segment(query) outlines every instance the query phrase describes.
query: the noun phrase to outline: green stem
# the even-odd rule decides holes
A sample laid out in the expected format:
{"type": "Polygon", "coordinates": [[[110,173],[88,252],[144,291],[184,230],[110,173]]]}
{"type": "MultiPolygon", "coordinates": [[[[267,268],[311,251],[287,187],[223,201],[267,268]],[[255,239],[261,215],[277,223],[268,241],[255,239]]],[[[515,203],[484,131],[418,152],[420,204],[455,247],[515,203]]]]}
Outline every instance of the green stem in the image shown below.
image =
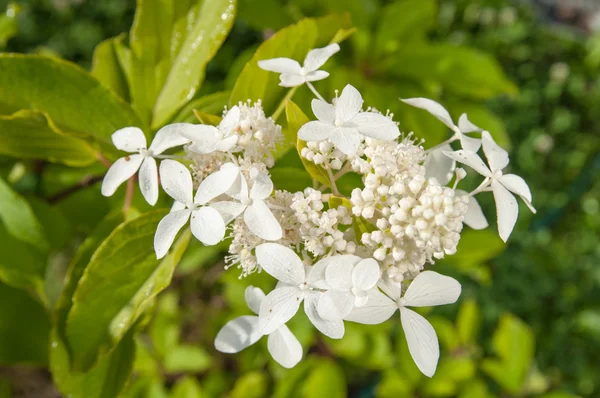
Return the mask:
{"type": "Polygon", "coordinates": [[[282,112],[284,111],[287,101],[291,99],[295,93],[298,87],[296,87],[298,86],[291,88],[283,99],[280,103],[278,107],[275,111],[272,116],[272,118],[275,122],[279,118],[282,112]]]}

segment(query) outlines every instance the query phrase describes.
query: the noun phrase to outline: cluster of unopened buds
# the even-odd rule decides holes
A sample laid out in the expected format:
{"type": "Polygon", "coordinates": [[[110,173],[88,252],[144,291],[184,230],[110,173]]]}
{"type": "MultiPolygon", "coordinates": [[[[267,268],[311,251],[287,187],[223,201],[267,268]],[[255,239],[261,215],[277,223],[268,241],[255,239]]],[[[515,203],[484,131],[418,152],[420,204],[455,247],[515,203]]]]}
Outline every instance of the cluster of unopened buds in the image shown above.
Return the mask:
{"type": "Polygon", "coordinates": [[[455,279],[424,269],[436,260],[455,253],[464,223],[475,230],[489,226],[474,196],[491,190],[496,204],[499,235],[505,242],[517,221],[518,209],[515,193],[533,210],[530,190],[523,179],[513,174],[502,174],[510,161],[507,152],[497,145],[490,134],[471,123],[464,113],[456,126],[446,109],[436,102],[425,98],[404,99],[404,103],[426,110],[451,129],[452,135],[446,142],[426,150],[411,134],[401,134],[393,116],[368,108],[364,111],[360,92],[349,84],[330,102],[326,101],[311,84],[330,75],[319,68],[340,48],[335,44],[308,52],[303,66],[293,59],[279,58],[259,62],[260,68],[279,73],[282,87],[305,85],[316,95],[311,104],[316,120],[303,124],[297,135],[305,143],[299,155],[330,180],[325,184],[294,193],[275,189],[268,170],[274,165],[273,151],[282,139],[282,128],[262,111],[261,103],[243,103],[225,110],[219,126],[181,123],[169,125],[159,130],[148,148],[143,131],[130,126],[112,134],[115,147],[131,154],[114,162],[101,185],[103,195],[112,195],[119,186],[137,173],[141,191],[148,204],[156,204],[160,186],[175,202],[170,212],[159,222],[154,241],[157,258],[165,257],[180,230],[189,222],[192,234],[205,245],[215,245],[229,236],[232,241],[226,261],[228,267],[239,267],[243,276],[262,270],[279,281],[269,294],[249,285],[245,295],[248,306],[255,314],[230,320],[216,336],[215,345],[220,352],[236,353],[268,334],[268,349],[274,359],[284,367],[294,367],[302,358],[302,346],[285,324],[296,314],[302,304],[307,317],[320,332],[333,339],[343,338],[345,321],[374,325],[386,321],[398,310],[409,350],[418,368],[428,377],[434,374],[439,356],[438,340],[432,325],[409,307],[435,306],[456,302],[462,289],[455,279]],[[467,172],[456,167],[457,161],[485,177],[480,185],[470,193],[456,188],[467,172]],[[350,170],[361,175],[363,185],[354,189],[348,198],[340,194],[335,183],[350,170]],[[167,149],[183,146],[183,155],[162,155],[167,149]],[[477,154],[481,147],[488,165],[477,154]],[[468,133],[479,133],[481,138],[470,137],[468,133]],[[459,150],[452,149],[453,142],[461,145],[459,150]]]}

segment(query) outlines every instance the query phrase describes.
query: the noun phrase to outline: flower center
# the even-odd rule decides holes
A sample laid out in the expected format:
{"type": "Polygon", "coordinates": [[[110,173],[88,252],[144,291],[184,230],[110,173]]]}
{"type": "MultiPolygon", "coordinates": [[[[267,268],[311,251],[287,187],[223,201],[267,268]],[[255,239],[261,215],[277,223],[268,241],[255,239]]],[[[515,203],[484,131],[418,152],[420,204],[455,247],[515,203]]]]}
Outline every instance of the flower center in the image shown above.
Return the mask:
{"type": "Polygon", "coordinates": [[[337,127],[342,127],[344,125],[344,121],[336,117],[335,122],[334,120],[334,125],[337,127]]]}
{"type": "Polygon", "coordinates": [[[300,75],[302,76],[306,76],[307,74],[307,73],[304,67],[301,67],[300,70],[300,75]]]}
{"type": "Polygon", "coordinates": [[[299,285],[298,286],[301,291],[304,291],[309,289],[309,286],[307,282],[304,282],[299,285]]]}
{"type": "Polygon", "coordinates": [[[493,173],[492,178],[496,180],[497,180],[501,178],[503,174],[501,170],[497,170],[493,173]]]}
{"type": "Polygon", "coordinates": [[[152,150],[146,149],[139,149],[140,156],[141,155],[145,157],[152,157],[154,154],[152,150]]]}
{"type": "Polygon", "coordinates": [[[397,300],[397,303],[399,307],[404,307],[405,305],[405,299],[402,297],[397,300]]]}
{"type": "Polygon", "coordinates": [[[241,204],[245,206],[249,206],[252,205],[253,201],[253,199],[249,197],[248,197],[240,200],[241,204]]]}

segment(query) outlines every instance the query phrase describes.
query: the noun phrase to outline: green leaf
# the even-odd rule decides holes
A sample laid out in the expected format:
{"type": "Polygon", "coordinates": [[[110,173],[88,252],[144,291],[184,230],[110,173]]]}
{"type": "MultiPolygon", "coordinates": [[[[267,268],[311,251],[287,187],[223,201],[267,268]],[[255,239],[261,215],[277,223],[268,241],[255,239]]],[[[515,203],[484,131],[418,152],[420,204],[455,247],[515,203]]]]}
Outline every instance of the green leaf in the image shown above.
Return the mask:
{"type": "Polygon", "coordinates": [[[192,29],[183,43],[179,52],[174,60],[165,84],[158,97],[154,108],[152,126],[155,128],[165,123],[183,106],[192,98],[204,79],[206,65],[213,57],[227,36],[234,21],[236,6],[236,0],[206,0],[201,3],[199,15],[192,29]]]}
{"type": "Polygon", "coordinates": [[[468,229],[463,231],[457,249],[457,253],[448,257],[444,260],[463,269],[469,268],[486,262],[496,257],[505,250],[505,245],[495,231],[488,230],[472,230],[468,229]]]}
{"type": "Polygon", "coordinates": [[[179,379],[175,385],[170,395],[170,398],[202,398],[202,392],[201,387],[199,383],[196,379],[192,377],[187,376],[179,379]]]}
{"type": "Polygon", "coordinates": [[[199,111],[208,114],[217,115],[221,115],[228,102],[230,91],[224,91],[207,95],[193,100],[183,107],[173,119],[172,122],[177,122],[196,123],[197,118],[193,111],[199,111]]]}
{"type": "Polygon", "coordinates": [[[388,398],[407,397],[412,396],[412,386],[406,379],[402,373],[394,369],[390,369],[385,372],[381,381],[377,386],[375,392],[375,396],[378,398],[388,398]]]}
{"type": "Polygon", "coordinates": [[[312,187],[312,178],[305,170],[291,167],[279,167],[275,166],[274,168],[269,170],[273,182],[276,189],[282,190],[286,190],[290,192],[295,192],[302,191],[308,187],[312,187]]]}
{"type": "Polygon", "coordinates": [[[295,59],[302,62],[310,49],[321,47],[330,43],[345,40],[351,28],[348,15],[342,16],[331,16],[320,18],[306,18],[294,25],[289,26],[279,31],[266,41],[262,43],[252,58],[246,65],[238,78],[232,91],[228,106],[233,106],[239,102],[248,100],[255,101],[261,100],[265,114],[270,115],[277,109],[289,89],[279,86],[279,74],[260,69],[257,61],[279,57],[285,57],[295,59]]]}
{"type": "Polygon", "coordinates": [[[228,394],[229,398],[261,398],[267,396],[268,384],[268,377],[266,373],[258,371],[253,371],[243,375],[239,378],[237,380],[232,391],[228,394]]]}
{"type": "Polygon", "coordinates": [[[337,208],[341,206],[346,207],[351,213],[352,209],[352,205],[350,201],[347,198],[335,196],[336,195],[331,195],[328,201],[329,208],[337,208]]]}
{"type": "Polygon", "coordinates": [[[177,242],[169,255],[162,260],[157,260],[153,248],[153,238],[159,221],[167,213],[163,210],[156,210],[145,214],[116,228],[94,253],[80,280],[72,297],[72,307],[67,317],[65,333],[68,345],[72,353],[72,364],[76,370],[90,369],[100,353],[109,351],[122,337],[135,321],[148,307],[156,295],[169,285],[175,268],[187,246],[191,236],[188,229],[177,242]]]}
{"type": "Polygon", "coordinates": [[[23,291],[9,287],[0,282],[0,365],[10,365],[23,364],[39,366],[46,366],[48,361],[48,346],[50,327],[50,321],[44,308],[23,291]]]}
{"type": "Polygon", "coordinates": [[[97,161],[94,150],[83,140],[68,135],[59,130],[54,123],[43,114],[35,111],[23,110],[9,116],[0,116],[0,154],[21,158],[40,159],[76,167],[88,166],[97,161]]]}
{"type": "Polygon", "coordinates": [[[198,110],[194,110],[193,113],[200,123],[208,125],[216,126],[221,122],[222,118],[223,117],[214,115],[204,112],[198,110]]]}
{"type": "Polygon", "coordinates": [[[479,378],[475,378],[464,385],[463,386],[458,398],[482,398],[493,397],[490,393],[487,385],[485,381],[479,378]]]}
{"type": "Polygon", "coordinates": [[[125,101],[129,101],[129,87],[126,73],[121,62],[120,52],[124,51],[124,44],[125,34],[105,40],[97,45],[94,51],[92,63],[92,75],[98,79],[102,83],[109,88],[125,101]]]}
{"type": "MultiPolygon", "coordinates": [[[[330,186],[330,180],[327,171],[322,167],[317,165],[301,156],[301,152],[304,147],[306,147],[306,142],[300,139],[296,138],[296,146],[298,153],[306,171],[310,174],[310,176],[326,186],[330,186]]],[[[286,103],[286,116],[288,124],[288,130],[292,136],[297,137],[297,133],[301,126],[308,122],[308,118],[296,104],[289,99],[286,103]]]]}
{"type": "Polygon", "coordinates": [[[61,131],[72,133],[76,136],[94,141],[114,149],[109,137],[118,129],[128,126],[143,127],[143,123],[130,107],[91,75],[74,64],[54,58],[48,58],[36,55],[0,54],[0,109],[12,109],[12,113],[22,109],[30,109],[45,113],[58,127],[61,131]]]}
{"type": "Polygon", "coordinates": [[[374,225],[360,216],[353,216],[353,225],[355,236],[357,241],[360,242],[363,234],[373,232],[378,228],[374,225]]]}
{"type": "Polygon", "coordinates": [[[526,380],[533,359],[535,342],[532,330],[521,320],[510,314],[506,314],[501,317],[499,325],[492,338],[492,344],[498,359],[486,358],[482,363],[482,369],[487,374],[505,390],[510,393],[516,394],[520,392],[526,380]]]}
{"type": "Polygon", "coordinates": [[[209,354],[200,347],[186,344],[182,344],[167,352],[164,361],[164,367],[167,372],[172,373],[189,372],[196,373],[204,371],[210,368],[212,360],[209,354]]]}
{"type": "Polygon", "coordinates": [[[415,40],[423,37],[434,25],[438,16],[436,0],[421,0],[417,2],[406,0],[400,0],[392,3],[386,6],[381,12],[381,18],[377,26],[377,30],[375,36],[375,50],[379,53],[391,52],[396,51],[404,45],[412,44],[415,40]]]}
{"type": "Polygon", "coordinates": [[[320,359],[310,372],[304,386],[304,398],[311,398],[324,397],[333,398],[343,398],[347,396],[347,385],[344,373],[340,366],[334,361],[327,359],[320,359]]]}
{"type": "Polygon", "coordinates": [[[76,398],[114,398],[118,396],[131,377],[135,355],[135,347],[132,329],[127,333],[111,353],[100,358],[95,366],[85,372],[78,372],[70,370],[70,362],[69,353],[64,342],[58,335],[54,329],[51,335],[52,342],[50,352],[50,369],[52,373],[54,383],[65,396],[76,398]]]}
{"type": "Polygon", "coordinates": [[[396,77],[413,79],[419,81],[424,79],[434,81],[442,85],[446,89],[455,94],[472,98],[485,99],[502,94],[516,95],[517,87],[506,77],[499,64],[492,56],[474,49],[465,47],[459,47],[447,44],[433,45],[407,46],[393,55],[384,67],[389,73],[396,77]]]}
{"type": "Polygon", "coordinates": [[[0,219],[9,233],[15,238],[31,245],[41,252],[46,252],[49,248],[49,244],[42,227],[28,203],[22,196],[13,191],[9,185],[4,180],[0,178],[0,219]]]}
{"type": "Polygon", "coordinates": [[[278,30],[292,23],[292,20],[286,11],[286,8],[281,6],[280,2],[276,0],[245,0],[240,2],[239,9],[239,19],[245,22],[254,29],[259,30],[271,29],[278,30]]]}
{"type": "Polygon", "coordinates": [[[456,326],[460,342],[464,344],[475,344],[481,325],[481,314],[478,306],[475,300],[472,299],[468,299],[463,301],[459,309],[456,322],[456,326]]]}
{"type": "Polygon", "coordinates": [[[44,297],[43,288],[44,270],[46,266],[47,257],[33,246],[15,238],[6,228],[4,224],[0,223],[0,280],[13,287],[22,288],[31,288],[42,298],[44,297]]]}

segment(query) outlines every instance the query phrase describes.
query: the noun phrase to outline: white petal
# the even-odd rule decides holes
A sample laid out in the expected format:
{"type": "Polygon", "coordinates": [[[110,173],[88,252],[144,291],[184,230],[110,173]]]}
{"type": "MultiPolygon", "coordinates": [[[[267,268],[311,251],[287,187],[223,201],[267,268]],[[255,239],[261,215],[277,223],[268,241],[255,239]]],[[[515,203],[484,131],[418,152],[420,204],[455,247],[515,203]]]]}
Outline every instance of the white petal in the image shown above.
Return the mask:
{"type": "Polygon", "coordinates": [[[433,271],[423,271],[411,282],[403,297],[404,305],[417,307],[426,306],[434,306],[448,304],[456,302],[461,292],[461,286],[459,282],[452,278],[433,271]]]}
{"type": "Polygon", "coordinates": [[[221,132],[225,134],[229,133],[238,126],[240,119],[240,109],[238,106],[234,106],[230,109],[229,109],[218,126],[218,128],[221,132]]]}
{"type": "Polygon", "coordinates": [[[336,120],[337,118],[342,122],[347,122],[356,116],[358,112],[362,109],[363,101],[361,94],[356,88],[349,84],[344,87],[341,94],[335,103],[336,120]]]}
{"type": "Polygon", "coordinates": [[[380,277],[381,273],[379,265],[377,261],[371,258],[361,260],[358,264],[356,264],[352,272],[352,284],[356,287],[362,290],[366,291],[372,289],[377,283],[380,277]]]}
{"type": "Polygon", "coordinates": [[[177,201],[189,206],[192,204],[192,196],[193,184],[191,175],[188,169],[180,163],[173,160],[168,159],[161,162],[160,167],[160,176],[163,189],[167,194],[177,201]]]}
{"type": "Polygon", "coordinates": [[[350,291],[333,290],[329,290],[320,295],[317,308],[319,316],[325,320],[341,320],[348,316],[354,307],[355,297],[350,291]]]}
{"type": "Polygon", "coordinates": [[[352,273],[355,264],[356,264],[360,261],[359,257],[352,255],[337,255],[326,258],[330,262],[325,270],[325,279],[330,287],[340,290],[349,290],[353,287],[352,282],[352,273]]]}
{"type": "Polygon", "coordinates": [[[392,280],[384,274],[377,284],[380,289],[389,297],[394,301],[397,301],[401,297],[402,293],[402,287],[401,283],[395,282],[397,281],[392,280]]]}
{"type": "Polygon", "coordinates": [[[409,105],[425,110],[435,117],[451,129],[455,131],[455,126],[450,115],[446,109],[442,105],[437,102],[430,99],[424,98],[411,98],[409,99],[401,99],[401,101],[409,105]]]}
{"type": "Polygon", "coordinates": [[[265,203],[265,202],[259,199],[255,199],[251,205],[247,207],[244,213],[244,220],[250,231],[262,239],[274,241],[281,239],[283,235],[283,231],[279,223],[265,203]]]}
{"type": "Polygon", "coordinates": [[[245,291],[245,299],[248,306],[254,313],[258,314],[260,310],[260,306],[265,297],[266,297],[264,293],[260,288],[252,286],[248,286],[245,291]]]}
{"type": "Polygon", "coordinates": [[[485,155],[492,172],[504,169],[508,165],[509,161],[509,157],[508,152],[496,144],[489,132],[485,131],[482,134],[482,144],[485,155]]]}
{"type": "Polygon", "coordinates": [[[260,172],[256,172],[252,177],[253,183],[250,193],[250,198],[255,199],[259,199],[263,200],[270,196],[274,188],[273,183],[270,177],[265,173],[260,172]]]}
{"type": "Polygon", "coordinates": [[[225,235],[225,222],[217,210],[207,206],[192,211],[190,225],[192,233],[199,241],[208,246],[214,245],[222,241],[225,235]]]}
{"type": "Polygon", "coordinates": [[[292,333],[286,325],[283,325],[268,336],[268,349],[273,359],[285,368],[293,368],[302,358],[303,351],[301,345],[296,337],[292,333]]]}
{"type": "Polygon", "coordinates": [[[162,127],[155,135],[149,148],[155,155],[163,153],[167,149],[183,145],[189,142],[189,139],[181,134],[184,131],[195,125],[187,123],[175,123],[162,127]]]}
{"type": "Polygon", "coordinates": [[[128,152],[137,152],[141,149],[146,149],[146,139],[142,130],[137,127],[125,127],[113,133],[111,137],[114,145],[117,149],[128,152]]]}
{"type": "Polygon", "coordinates": [[[344,333],[344,325],[342,320],[324,320],[319,314],[317,308],[321,293],[319,292],[311,291],[306,294],[304,306],[305,313],[313,325],[323,334],[333,339],[339,339],[343,337],[344,333]]]}
{"type": "Polygon", "coordinates": [[[102,195],[107,196],[111,196],[121,184],[133,176],[139,169],[144,158],[142,155],[130,155],[116,160],[109,169],[103,180],[101,190],[102,195]]]}
{"type": "Polygon", "coordinates": [[[214,152],[217,148],[220,142],[221,135],[216,127],[207,125],[195,125],[191,124],[184,129],[180,130],[181,135],[192,142],[189,148],[191,151],[202,154],[206,154],[214,152]]]}
{"type": "Polygon", "coordinates": [[[322,80],[330,76],[329,72],[318,70],[316,71],[311,72],[305,76],[306,81],[310,81],[309,82],[322,80]]]}
{"type": "Polygon", "coordinates": [[[399,136],[400,132],[398,126],[391,120],[383,115],[372,112],[360,112],[350,122],[356,123],[359,132],[364,135],[375,139],[384,140],[394,140],[399,136]]]}
{"type": "Polygon", "coordinates": [[[515,197],[498,181],[492,181],[492,187],[497,213],[497,219],[499,235],[504,242],[506,242],[512,231],[516,223],[518,216],[518,205],[515,197]]]}
{"type": "Polygon", "coordinates": [[[261,69],[273,72],[282,73],[300,74],[301,68],[300,64],[296,61],[288,58],[273,58],[275,59],[263,60],[258,61],[258,65],[261,69]]]}
{"type": "Polygon", "coordinates": [[[335,118],[335,109],[333,105],[325,101],[318,99],[313,99],[311,103],[312,110],[317,119],[322,122],[328,125],[333,125],[335,118]]]}
{"type": "Polygon", "coordinates": [[[320,121],[310,121],[301,127],[298,132],[298,136],[301,140],[308,141],[320,141],[329,138],[333,133],[335,129],[334,125],[324,123],[320,121]]]}
{"type": "Polygon", "coordinates": [[[151,157],[146,157],[141,166],[139,173],[139,183],[142,194],[147,202],[152,206],[156,204],[158,197],[158,171],[155,159],[151,157]]]}
{"type": "Polygon", "coordinates": [[[479,127],[473,124],[468,118],[466,113],[463,113],[459,118],[458,122],[458,126],[459,130],[463,133],[480,132],[483,130],[479,127]]]}
{"type": "Polygon", "coordinates": [[[219,202],[215,202],[210,204],[209,206],[216,209],[220,214],[224,220],[225,224],[227,224],[239,216],[246,208],[246,206],[242,204],[237,202],[227,201],[221,201],[219,202]]]}
{"type": "Polygon", "coordinates": [[[325,47],[316,49],[309,51],[304,61],[304,65],[303,66],[306,71],[315,71],[325,64],[329,58],[340,50],[340,47],[336,42],[325,47]]]}
{"type": "Polygon", "coordinates": [[[401,321],[408,345],[409,351],[416,365],[423,374],[431,378],[434,375],[439,357],[439,345],[436,333],[433,327],[427,320],[417,313],[407,308],[401,308],[401,321]]]}
{"type": "Polygon", "coordinates": [[[176,201],[175,200],[170,210],[170,212],[173,212],[186,209],[186,205],[180,202],[176,201]]]}
{"type": "Polygon", "coordinates": [[[209,175],[201,182],[194,198],[194,203],[199,204],[204,204],[228,191],[232,186],[240,174],[238,167],[229,163],[222,166],[220,170],[209,175]]]}
{"type": "Polygon", "coordinates": [[[335,147],[345,154],[349,156],[353,156],[357,151],[360,144],[360,136],[357,129],[352,128],[336,128],[330,138],[335,147]]]}
{"type": "Polygon", "coordinates": [[[373,288],[368,293],[368,299],[367,303],[359,307],[355,307],[349,315],[345,317],[345,320],[363,324],[379,324],[388,320],[398,309],[397,303],[385,295],[376,288],[373,288]]]}
{"type": "Polygon", "coordinates": [[[239,173],[231,186],[226,192],[226,194],[233,198],[242,202],[245,202],[249,198],[248,185],[245,176],[241,173],[239,173]]]}
{"type": "Polygon", "coordinates": [[[481,159],[475,152],[464,150],[458,150],[460,151],[448,152],[444,152],[445,155],[451,158],[472,168],[480,174],[486,177],[491,177],[492,173],[481,159]]]}
{"type": "Polygon", "coordinates": [[[307,79],[303,76],[298,74],[291,74],[285,73],[280,75],[280,83],[279,85],[283,87],[294,87],[299,86],[305,83],[307,79]]]}
{"type": "Polygon", "coordinates": [[[298,287],[292,286],[285,286],[276,289],[269,293],[261,303],[259,314],[259,322],[260,328],[263,334],[270,334],[282,326],[292,318],[297,312],[301,303],[304,298],[304,293],[298,287]]]}
{"type": "Polygon", "coordinates": [[[470,137],[466,135],[461,133],[460,135],[460,139],[461,147],[465,150],[469,151],[476,152],[478,151],[481,145],[481,140],[476,138],[470,137]]]}
{"type": "Polygon", "coordinates": [[[158,259],[164,257],[167,253],[180,229],[186,224],[191,214],[190,210],[185,209],[167,214],[159,223],[154,238],[154,248],[158,259]]]}
{"type": "MultiPolygon", "coordinates": [[[[475,198],[476,197],[468,196],[469,201],[467,205],[467,210],[465,214],[463,222],[467,225],[473,229],[477,230],[486,229],[489,225],[485,216],[478,202],[475,198]]],[[[468,195],[467,192],[460,190],[456,190],[457,193],[465,195],[468,195]]]]}
{"type": "Polygon", "coordinates": [[[446,185],[452,178],[456,165],[456,161],[448,156],[444,153],[453,151],[450,145],[447,144],[435,149],[428,153],[424,165],[426,172],[426,178],[434,178],[442,185],[446,185]]]}
{"type": "Polygon", "coordinates": [[[270,275],[278,280],[290,285],[298,286],[305,281],[305,270],[302,261],[294,251],[285,246],[273,243],[264,243],[256,247],[256,255],[258,264],[270,275]]]}
{"type": "Polygon", "coordinates": [[[250,316],[241,316],[230,321],[221,328],[216,337],[214,344],[216,349],[221,352],[230,354],[239,352],[258,341],[263,335],[260,331],[258,326],[259,322],[259,318],[256,316],[250,316]]]}
{"type": "Polygon", "coordinates": [[[506,174],[501,176],[500,181],[505,188],[523,198],[524,201],[532,202],[531,192],[527,184],[523,178],[517,175],[513,174],[506,174]]]}
{"type": "Polygon", "coordinates": [[[325,279],[325,272],[329,264],[329,260],[333,257],[326,257],[313,265],[312,267],[308,267],[307,275],[306,280],[309,285],[314,288],[321,289],[325,290],[330,288],[325,279]]]}
{"type": "Polygon", "coordinates": [[[238,141],[239,136],[235,135],[231,135],[231,136],[225,138],[219,141],[216,148],[218,151],[227,152],[234,148],[238,141]]]}

